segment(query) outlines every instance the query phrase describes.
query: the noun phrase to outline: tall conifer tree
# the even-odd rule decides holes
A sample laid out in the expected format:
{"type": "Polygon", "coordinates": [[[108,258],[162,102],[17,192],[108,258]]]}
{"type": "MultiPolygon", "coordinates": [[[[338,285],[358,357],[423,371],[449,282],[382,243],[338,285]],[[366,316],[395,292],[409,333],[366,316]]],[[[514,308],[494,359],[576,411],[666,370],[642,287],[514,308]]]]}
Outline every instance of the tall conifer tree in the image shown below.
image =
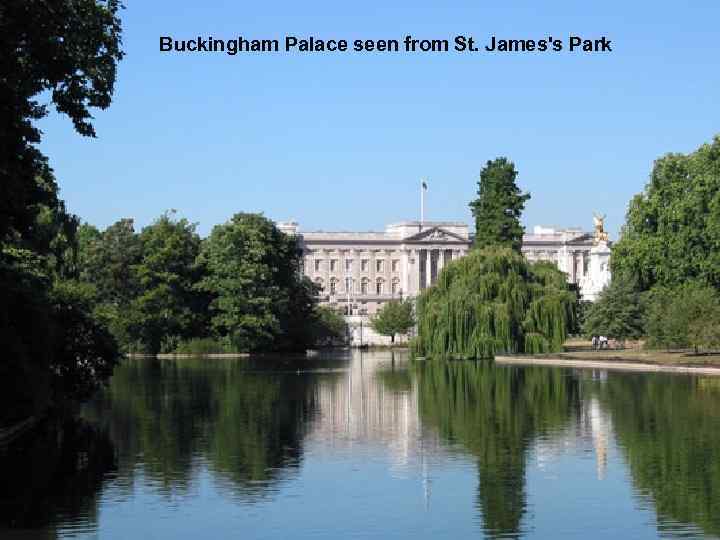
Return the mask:
{"type": "Polygon", "coordinates": [[[493,246],[508,247],[520,252],[524,230],[519,221],[526,201],[530,199],[530,193],[522,193],[516,183],[517,172],[513,163],[506,158],[502,157],[487,162],[480,174],[480,179],[478,183],[478,198],[471,202],[470,206],[476,223],[475,247],[481,248],[493,246]]]}

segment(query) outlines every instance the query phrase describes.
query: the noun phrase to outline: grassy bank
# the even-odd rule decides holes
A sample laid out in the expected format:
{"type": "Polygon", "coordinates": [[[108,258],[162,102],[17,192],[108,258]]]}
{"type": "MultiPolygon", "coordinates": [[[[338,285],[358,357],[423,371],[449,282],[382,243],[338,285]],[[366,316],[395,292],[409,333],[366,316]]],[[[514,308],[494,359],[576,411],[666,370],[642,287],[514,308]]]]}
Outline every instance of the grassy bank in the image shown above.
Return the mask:
{"type": "Polygon", "coordinates": [[[627,362],[688,367],[720,367],[720,351],[694,353],[692,350],[650,350],[643,348],[642,342],[627,342],[625,348],[616,348],[597,350],[593,350],[590,341],[573,339],[567,341],[564,345],[564,352],[548,354],[528,355],[533,358],[552,358],[568,360],[582,360],[602,362],[627,362]]]}

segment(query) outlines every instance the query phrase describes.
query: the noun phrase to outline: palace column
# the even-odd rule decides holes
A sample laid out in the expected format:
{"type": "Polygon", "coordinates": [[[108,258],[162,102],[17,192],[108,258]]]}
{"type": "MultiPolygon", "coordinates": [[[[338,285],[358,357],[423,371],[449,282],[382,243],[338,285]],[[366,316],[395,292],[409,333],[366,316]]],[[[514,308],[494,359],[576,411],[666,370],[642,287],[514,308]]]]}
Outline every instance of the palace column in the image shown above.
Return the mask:
{"type": "Polygon", "coordinates": [[[409,293],[409,254],[407,249],[403,248],[401,258],[401,265],[400,288],[402,291],[404,296],[409,293]]]}
{"type": "Polygon", "coordinates": [[[426,249],[426,255],[425,288],[429,288],[432,284],[432,257],[433,249],[426,249]]]}
{"type": "Polygon", "coordinates": [[[406,291],[408,295],[415,296],[419,293],[419,270],[420,266],[419,261],[419,253],[417,249],[410,249],[408,257],[407,284],[406,291]]]}
{"type": "Polygon", "coordinates": [[[360,280],[360,267],[361,263],[360,258],[360,251],[357,249],[353,249],[351,252],[353,263],[351,274],[351,277],[353,281],[353,296],[355,297],[359,294],[360,280]]]}

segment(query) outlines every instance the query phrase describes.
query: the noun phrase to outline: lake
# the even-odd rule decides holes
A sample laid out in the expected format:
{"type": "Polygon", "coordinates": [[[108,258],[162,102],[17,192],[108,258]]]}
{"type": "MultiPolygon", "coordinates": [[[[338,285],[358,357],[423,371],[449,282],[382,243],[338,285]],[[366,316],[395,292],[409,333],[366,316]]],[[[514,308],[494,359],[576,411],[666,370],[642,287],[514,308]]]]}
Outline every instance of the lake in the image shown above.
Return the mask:
{"type": "Polygon", "coordinates": [[[720,378],[535,367],[504,367],[485,362],[409,362],[405,353],[355,351],[319,355],[311,358],[271,357],[227,359],[126,359],[116,371],[108,389],[81,409],[81,422],[50,421],[39,433],[0,453],[0,517],[4,526],[0,538],[204,539],[369,538],[635,538],[720,536],[720,378]]]}

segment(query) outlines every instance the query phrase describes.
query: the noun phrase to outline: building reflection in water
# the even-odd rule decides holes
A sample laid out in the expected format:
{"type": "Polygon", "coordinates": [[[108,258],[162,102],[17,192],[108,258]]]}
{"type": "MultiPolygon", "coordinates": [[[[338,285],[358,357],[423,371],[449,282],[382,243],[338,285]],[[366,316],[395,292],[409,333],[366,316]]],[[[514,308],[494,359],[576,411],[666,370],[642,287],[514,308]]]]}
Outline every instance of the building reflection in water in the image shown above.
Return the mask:
{"type": "Polygon", "coordinates": [[[316,440],[322,441],[322,445],[330,448],[349,447],[360,444],[377,444],[385,446],[390,450],[393,460],[400,466],[405,466],[418,456],[419,442],[425,450],[440,451],[439,437],[422,432],[418,403],[417,381],[412,378],[406,368],[407,354],[390,352],[369,354],[356,350],[343,377],[321,382],[317,385],[317,416],[307,437],[308,442],[316,440]]]}
{"type": "Polygon", "coordinates": [[[539,468],[544,469],[552,462],[569,453],[592,455],[596,463],[597,480],[602,480],[606,477],[608,462],[608,454],[611,449],[613,428],[611,415],[609,410],[601,401],[596,390],[598,386],[607,383],[607,370],[574,370],[573,375],[583,382],[579,387],[582,399],[577,402],[577,412],[575,421],[554,433],[549,437],[541,437],[537,439],[533,453],[539,468]]]}

